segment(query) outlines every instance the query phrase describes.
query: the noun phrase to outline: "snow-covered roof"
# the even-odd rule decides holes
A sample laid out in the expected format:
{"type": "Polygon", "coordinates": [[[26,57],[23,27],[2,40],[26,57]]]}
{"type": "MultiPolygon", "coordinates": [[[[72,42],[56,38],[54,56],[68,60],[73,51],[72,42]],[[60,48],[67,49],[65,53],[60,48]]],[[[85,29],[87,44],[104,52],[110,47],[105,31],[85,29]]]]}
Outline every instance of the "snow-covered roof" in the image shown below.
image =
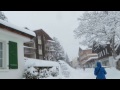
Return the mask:
{"type": "Polygon", "coordinates": [[[84,49],[82,50],[92,50],[92,48],[88,48],[88,47],[84,49]]]}
{"type": "Polygon", "coordinates": [[[98,57],[91,57],[86,61],[89,61],[93,59],[98,59],[98,57]]]}
{"type": "Polygon", "coordinates": [[[0,19],[0,24],[4,25],[5,26],[16,30],[29,35],[34,36],[35,36],[35,33],[33,31],[22,28],[12,24],[6,21],[0,19]]]}
{"type": "Polygon", "coordinates": [[[98,56],[97,52],[96,54],[94,53],[92,54],[87,54],[87,56],[98,56]]]}
{"type": "Polygon", "coordinates": [[[46,41],[54,43],[56,41],[52,40],[48,40],[46,41]]]}
{"type": "Polygon", "coordinates": [[[35,59],[25,58],[26,59],[25,64],[26,67],[32,66],[35,67],[48,67],[59,66],[59,63],[54,61],[50,61],[42,60],[35,59]]]}
{"type": "Polygon", "coordinates": [[[91,57],[86,60],[84,60],[82,64],[84,64],[88,62],[89,61],[93,60],[94,59],[98,59],[97,55],[96,57],[91,57]]]}

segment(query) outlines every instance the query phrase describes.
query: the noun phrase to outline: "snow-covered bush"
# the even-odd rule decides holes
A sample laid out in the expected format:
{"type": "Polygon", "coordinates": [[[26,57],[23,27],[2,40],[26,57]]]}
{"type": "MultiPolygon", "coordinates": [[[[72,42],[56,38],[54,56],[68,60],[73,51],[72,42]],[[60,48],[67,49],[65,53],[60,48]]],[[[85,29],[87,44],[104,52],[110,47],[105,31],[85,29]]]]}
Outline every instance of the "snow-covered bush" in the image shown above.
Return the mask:
{"type": "Polygon", "coordinates": [[[41,69],[39,73],[39,78],[46,78],[50,76],[49,71],[50,70],[45,69],[41,69]]]}
{"type": "Polygon", "coordinates": [[[35,59],[25,58],[25,64],[24,69],[25,67],[23,78],[26,79],[44,79],[55,78],[53,77],[57,78],[60,77],[61,73],[59,73],[61,69],[59,67],[59,63],[54,61],[40,60],[35,59]]]}
{"type": "Polygon", "coordinates": [[[59,75],[59,71],[58,67],[54,67],[50,68],[39,69],[39,70],[31,66],[31,67],[26,68],[24,72],[23,78],[26,79],[41,79],[51,77],[57,77],[59,75]]]}
{"type": "Polygon", "coordinates": [[[29,68],[25,69],[24,73],[23,78],[28,79],[38,79],[38,73],[37,69],[36,69],[33,67],[27,67],[29,68]]]}
{"type": "Polygon", "coordinates": [[[51,76],[55,77],[59,75],[59,71],[58,67],[54,67],[49,70],[51,71],[49,71],[51,76]]]}
{"type": "Polygon", "coordinates": [[[53,68],[45,69],[41,69],[39,73],[39,77],[40,79],[44,78],[53,77],[57,77],[59,74],[59,69],[56,67],[51,67],[53,68]]]}

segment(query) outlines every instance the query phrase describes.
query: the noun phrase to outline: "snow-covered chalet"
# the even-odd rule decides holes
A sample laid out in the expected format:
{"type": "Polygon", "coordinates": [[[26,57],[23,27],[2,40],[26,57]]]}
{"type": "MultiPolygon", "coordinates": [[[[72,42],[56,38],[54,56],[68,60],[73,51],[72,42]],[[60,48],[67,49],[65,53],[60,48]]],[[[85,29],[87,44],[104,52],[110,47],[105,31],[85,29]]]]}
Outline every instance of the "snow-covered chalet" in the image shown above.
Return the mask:
{"type": "Polygon", "coordinates": [[[40,29],[38,30],[36,30],[34,31],[36,35],[36,37],[35,37],[29,42],[25,42],[24,45],[24,53],[25,55],[24,56],[28,58],[32,58],[42,60],[52,60],[50,61],[55,60],[54,56],[55,52],[55,50],[53,46],[55,42],[44,30],[40,29]]]}
{"type": "Polygon", "coordinates": [[[0,19],[0,79],[21,79],[23,74],[24,68],[24,52],[23,43],[28,41],[35,36],[35,33],[32,31],[22,28],[16,26],[12,24],[5,20],[0,19]]]}
{"type": "MultiPolygon", "coordinates": [[[[97,45],[93,44],[92,52],[95,53],[99,54],[98,55],[98,59],[101,61],[102,65],[111,67],[115,67],[116,65],[114,60],[113,59],[112,53],[112,49],[110,44],[101,45],[95,46],[97,45]]],[[[116,57],[119,56],[120,54],[120,45],[119,44],[117,45],[116,43],[115,47],[116,57]]],[[[116,59],[117,59],[118,58],[116,58],[116,59]]]]}
{"type": "Polygon", "coordinates": [[[92,50],[92,48],[90,48],[83,50],[80,48],[79,49],[79,59],[78,60],[81,68],[84,67],[88,68],[92,68],[95,67],[97,60],[98,62],[98,57],[97,53],[93,53],[92,50]]]}

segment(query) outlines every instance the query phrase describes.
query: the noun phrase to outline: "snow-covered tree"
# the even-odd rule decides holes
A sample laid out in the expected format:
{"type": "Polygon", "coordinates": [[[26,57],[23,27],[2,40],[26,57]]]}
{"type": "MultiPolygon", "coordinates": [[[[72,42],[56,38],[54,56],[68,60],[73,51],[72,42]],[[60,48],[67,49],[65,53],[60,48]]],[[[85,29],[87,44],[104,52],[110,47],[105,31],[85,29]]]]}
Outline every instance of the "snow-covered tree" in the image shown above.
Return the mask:
{"type": "Polygon", "coordinates": [[[65,60],[65,55],[64,50],[57,38],[54,37],[53,39],[55,42],[53,46],[55,50],[55,52],[54,56],[57,61],[60,60],[65,60]]]}
{"type": "Polygon", "coordinates": [[[96,42],[96,46],[101,45],[109,44],[111,45],[113,57],[115,58],[116,54],[115,53],[115,48],[116,50],[115,46],[118,47],[115,45],[120,45],[119,42],[120,44],[120,11],[92,11],[90,12],[85,12],[78,20],[80,21],[79,25],[74,31],[76,38],[81,38],[82,36],[81,42],[80,40],[80,44],[91,46],[92,46],[93,42],[96,42]]]}
{"type": "Polygon", "coordinates": [[[0,13],[0,19],[7,21],[7,18],[1,10],[0,13]]]}
{"type": "Polygon", "coordinates": [[[69,65],[70,63],[70,61],[68,56],[66,52],[65,60],[69,65]]]}

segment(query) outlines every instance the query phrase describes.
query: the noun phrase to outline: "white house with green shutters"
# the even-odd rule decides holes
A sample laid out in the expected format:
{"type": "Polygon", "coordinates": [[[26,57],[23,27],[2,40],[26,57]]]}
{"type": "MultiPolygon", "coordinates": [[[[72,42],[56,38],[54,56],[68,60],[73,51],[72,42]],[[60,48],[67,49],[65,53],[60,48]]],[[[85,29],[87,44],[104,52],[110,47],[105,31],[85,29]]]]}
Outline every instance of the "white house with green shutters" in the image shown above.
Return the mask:
{"type": "Polygon", "coordinates": [[[27,41],[30,41],[35,35],[36,34],[32,31],[22,28],[16,26],[6,21],[0,19],[0,79],[21,79],[23,74],[24,68],[24,52],[23,43],[27,41]]]}

